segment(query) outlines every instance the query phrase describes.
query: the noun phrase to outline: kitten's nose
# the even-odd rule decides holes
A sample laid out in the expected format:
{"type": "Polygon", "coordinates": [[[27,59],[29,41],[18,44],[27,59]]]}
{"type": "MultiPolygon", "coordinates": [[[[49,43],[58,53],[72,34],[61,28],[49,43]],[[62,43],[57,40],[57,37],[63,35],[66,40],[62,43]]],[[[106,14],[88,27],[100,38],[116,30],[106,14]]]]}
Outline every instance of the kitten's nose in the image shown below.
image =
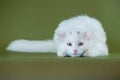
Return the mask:
{"type": "Polygon", "coordinates": [[[76,54],[78,50],[74,49],[76,50],[73,50],[75,54],[76,54]]]}

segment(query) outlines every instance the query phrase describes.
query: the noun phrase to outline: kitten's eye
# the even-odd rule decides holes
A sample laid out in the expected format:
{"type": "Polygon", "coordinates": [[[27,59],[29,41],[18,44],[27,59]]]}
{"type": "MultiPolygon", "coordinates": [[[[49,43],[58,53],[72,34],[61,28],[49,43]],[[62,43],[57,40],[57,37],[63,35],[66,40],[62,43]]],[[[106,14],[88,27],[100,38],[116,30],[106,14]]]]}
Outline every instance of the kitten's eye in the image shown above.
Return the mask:
{"type": "Polygon", "coordinates": [[[81,42],[77,45],[80,46],[81,46],[85,43],[81,42]]]}
{"type": "Polygon", "coordinates": [[[68,42],[70,43],[67,43],[68,46],[72,46],[72,43],[68,42]]]}

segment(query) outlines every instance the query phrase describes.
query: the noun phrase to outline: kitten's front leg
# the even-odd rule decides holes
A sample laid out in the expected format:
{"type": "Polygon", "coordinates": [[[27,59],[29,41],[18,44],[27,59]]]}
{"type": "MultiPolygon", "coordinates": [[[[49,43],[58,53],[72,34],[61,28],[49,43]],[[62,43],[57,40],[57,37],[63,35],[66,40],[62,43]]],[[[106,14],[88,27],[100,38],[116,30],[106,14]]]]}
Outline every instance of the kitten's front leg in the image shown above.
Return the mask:
{"type": "Polygon", "coordinates": [[[98,51],[95,51],[90,50],[86,51],[83,55],[85,57],[93,57],[100,56],[98,51]]]}
{"type": "Polygon", "coordinates": [[[95,43],[97,44],[92,48],[86,51],[83,55],[83,56],[88,57],[93,57],[100,56],[104,56],[108,55],[108,49],[106,45],[106,44],[95,43]]]}
{"type": "Polygon", "coordinates": [[[103,51],[97,50],[91,50],[93,49],[87,51],[82,55],[85,57],[93,57],[100,56],[104,56],[108,54],[105,54],[106,52],[102,50],[103,51]]]}
{"type": "Polygon", "coordinates": [[[85,57],[89,57],[89,53],[90,54],[87,50],[86,52],[84,52],[82,56],[85,57]]]}
{"type": "Polygon", "coordinates": [[[62,57],[63,57],[67,55],[62,51],[58,51],[57,54],[57,56],[62,57]]]}

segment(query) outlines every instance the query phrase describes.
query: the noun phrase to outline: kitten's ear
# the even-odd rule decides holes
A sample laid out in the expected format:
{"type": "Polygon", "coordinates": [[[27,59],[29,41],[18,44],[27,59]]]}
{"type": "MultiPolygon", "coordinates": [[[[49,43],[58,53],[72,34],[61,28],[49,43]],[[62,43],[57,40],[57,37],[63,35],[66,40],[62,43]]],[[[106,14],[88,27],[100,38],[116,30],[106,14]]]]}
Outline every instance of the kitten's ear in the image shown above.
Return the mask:
{"type": "Polygon", "coordinates": [[[83,38],[89,40],[90,40],[92,36],[94,33],[94,31],[90,32],[84,32],[83,34],[83,38]]]}
{"type": "Polygon", "coordinates": [[[58,33],[59,38],[62,42],[66,37],[66,33],[64,32],[60,33],[58,33]]]}

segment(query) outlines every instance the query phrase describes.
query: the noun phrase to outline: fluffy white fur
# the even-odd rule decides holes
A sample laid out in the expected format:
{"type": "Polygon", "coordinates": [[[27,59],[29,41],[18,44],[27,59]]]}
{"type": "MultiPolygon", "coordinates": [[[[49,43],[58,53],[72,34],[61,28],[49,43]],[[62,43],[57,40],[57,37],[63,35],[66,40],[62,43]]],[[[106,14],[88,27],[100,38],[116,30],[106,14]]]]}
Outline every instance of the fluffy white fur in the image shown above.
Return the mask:
{"type": "Polygon", "coordinates": [[[27,40],[22,39],[20,40],[16,40],[12,42],[11,43],[6,49],[12,51],[26,52],[53,52],[51,53],[56,52],[55,47],[53,40],[37,41],[27,40]]]}
{"type": "Polygon", "coordinates": [[[88,57],[103,56],[108,55],[108,49],[106,43],[106,35],[102,26],[100,22],[97,20],[93,18],[86,16],[79,16],[75,17],[65,20],[60,23],[55,31],[54,35],[53,40],[41,41],[36,41],[20,40],[16,40],[11,43],[7,48],[7,50],[13,51],[30,52],[57,52],[57,56],[62,56],[60,57],[69,56],[74,57],[83,56],[88,57]]]}

